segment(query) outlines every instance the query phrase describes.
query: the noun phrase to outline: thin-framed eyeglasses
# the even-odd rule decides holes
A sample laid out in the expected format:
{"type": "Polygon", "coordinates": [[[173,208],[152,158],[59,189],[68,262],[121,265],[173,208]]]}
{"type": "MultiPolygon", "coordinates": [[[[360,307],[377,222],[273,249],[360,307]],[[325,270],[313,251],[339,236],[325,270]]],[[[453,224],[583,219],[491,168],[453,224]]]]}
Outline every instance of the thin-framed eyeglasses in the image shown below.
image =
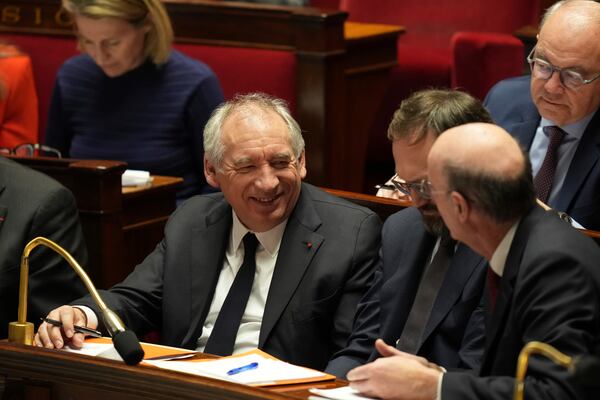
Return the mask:
{"type": "Polygon", "coordinates": [[[12,155],[29,157],[40,156],[49,157],[62,158],[61,152],[58,150],[49,146],[44,145],[36,143],[32,144],[27,143],[19,145],[11,149],[3,147],[0,148],[0,154],[7,154],[12,155]]]}
{"type": "Polygon", "coordinates": [[[553,65],[547,61],[536,57],[534,58],[535,46],[527,57],[527,62],[529,63],[533,77],[538,79],[549,80],[552,76],[554,72],[557,72],[562,85],[573,90],[577,90],[583,86],[591,83],[600,77],[600,72],[590,79],[586,79],[578,72],[569,68],[560,68],[553,65]]]}
{"type": "Polygon", "coordinates": [[[425,179],[423,179],[417,182],[407,182],[399,177],[396,173],[390,180],[390,181],[397,190],[412,199],[413,197],[413,193],[416,193],[421,199],[426,200],[431,199],[430,182],[425,179]]]}

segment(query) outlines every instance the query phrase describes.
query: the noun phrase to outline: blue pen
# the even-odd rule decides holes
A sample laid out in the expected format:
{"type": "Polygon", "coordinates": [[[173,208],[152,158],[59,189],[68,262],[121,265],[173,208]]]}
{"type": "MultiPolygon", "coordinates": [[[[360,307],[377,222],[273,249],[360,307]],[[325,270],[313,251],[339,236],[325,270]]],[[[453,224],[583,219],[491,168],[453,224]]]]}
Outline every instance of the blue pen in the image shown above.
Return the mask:
{"type": "Polygon", "coordinates": [[[234,368],[232,369],[227,372],[227,375],[233,375],[246,371],[254,369],[258,367],[258,362],[253,362],[251,363],[240,367],[234,368]]]}

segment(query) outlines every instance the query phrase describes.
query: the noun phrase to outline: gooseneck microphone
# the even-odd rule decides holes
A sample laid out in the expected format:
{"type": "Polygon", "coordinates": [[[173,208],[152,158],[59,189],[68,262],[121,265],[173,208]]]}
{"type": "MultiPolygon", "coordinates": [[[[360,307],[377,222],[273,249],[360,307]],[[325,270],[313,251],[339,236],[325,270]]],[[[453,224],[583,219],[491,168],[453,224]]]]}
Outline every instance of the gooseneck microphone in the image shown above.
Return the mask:
{"type": "Polygon", "coordinates": [[[90,279],[84,270],[68,252],[60,246],[52,241],[43,237],[36,237],[26,245],[21,258],[18,316],[18,321],[9,323],[9,342],[16,342],[29,345],[33,345],[34,329],[33,324],[26,321],[29,266],[28,259],[32,250],[41,244],[53,250],[66,260],[82,280],[95,303],[100,309],[105,326],[112,339],[115,348],[126,364],[131,365],[137,364],[143,359],[144,353],[135,334],[126,328],[118,315],[107,307],[90,279]]]}
{"type": "MultiPolygon", "coordinates": [[[[573,363],[569,368],[569,372],[576,382],[585,387],[596,389],[600,388],[600,357],[592,355],[582,355],[573,357],[573,363]]],[[[600,355],[600,351],[596,353],[600,355]]]]}

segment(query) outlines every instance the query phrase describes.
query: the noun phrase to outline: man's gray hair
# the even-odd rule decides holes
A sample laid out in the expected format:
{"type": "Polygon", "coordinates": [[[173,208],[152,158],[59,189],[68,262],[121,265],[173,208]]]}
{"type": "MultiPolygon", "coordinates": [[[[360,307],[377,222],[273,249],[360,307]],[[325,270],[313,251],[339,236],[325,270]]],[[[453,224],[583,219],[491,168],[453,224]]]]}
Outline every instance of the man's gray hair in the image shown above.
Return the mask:
{"type": "Polygon", "coordinates": [[[239,95],[236,95],[233,99],[223,103],[214,110],[204,129],[204,152],[209,162],[218,168],[221,164],[225,151],[225,147],[222,140],[222,127],[227,118],[236,111],[243,110],[252,111],[253,108],[259,108],[263,110],[269,110],[273,111],[283,119],[288,128],[290,139],[290,144],[296,158],[300,157],[305,145],[299,125],[293,118],[285,101],[280,99],[263,93],[258,92],[239,95]]]}

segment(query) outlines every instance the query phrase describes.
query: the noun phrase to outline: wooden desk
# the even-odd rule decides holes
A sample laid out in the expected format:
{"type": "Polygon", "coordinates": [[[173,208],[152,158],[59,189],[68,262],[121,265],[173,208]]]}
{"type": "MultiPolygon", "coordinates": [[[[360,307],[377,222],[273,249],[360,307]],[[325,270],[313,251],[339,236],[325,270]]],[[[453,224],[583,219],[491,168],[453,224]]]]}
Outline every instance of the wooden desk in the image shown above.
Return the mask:
{"type": "MultiPolygon", "coordinates": [[[[308,175],[308,181],[317,185],[357,191],[362,190],[367,146],[371,126],[386,86],[390,70],[397,62],[397,36],[405,31],[402,27],[351,23],[345,23],[347,13],[334,10],[321,10],[309,7],[292,7],[225,1],[195,0],[164,0],[172,20],[178,43],[231,47],[266,49],[294,53],[295,116],[305,133],[308,175]]],[[[70,22],[66,14],[60,10],[60,0],[0,0],[0,31],[18,44],[19,34],[58,37],[72,37],[70,22]]],[[[36,55],[40,64],[44,62],[44,54],[34,54],[25,47],[36,64],[36,55]]],[[[46,80],[54,80],[54,74],[47,74],[46,80]]],[[[249,77],[258,72],[246,73],[249,77]]]]}
{"type": "MultiPolygon", "coordinates": [[[[377,213],[383,222],[392,214],[412,205],[409,200],[399,200],[379,197],[372,195],[339,190],[327,188],[321,188],[329,193],[354,203],[368,208],[377,213]]],[[[600,246],[600,231],[597,231],[585,229],[578,229],[578,231],[594,240],[600,246]]]]}
{"type": "Polygon", "coordinates": [[[176,189],[183,179],[170,177],[155,177],[152,184],[142,188],[121,188],[121,176],[126,167],[125,163],[116,161],[60,159],[41,157],[9,157],[17,162],[51,176],[72,191],[76,199],[89,256],[89,263],[85,268],[98,288],[106,288],[123,280],[144,257],[150,253],[162,238],[164,226],[169,216],[175,209],[175,201],[176,189]]]}
{"type": "Polygon", "coordinates": [[[178,399],[270,399],[274,400],[307,399],[309,396],[308,387],[331,388],[346,384],[341,380],[310,384],[283,386],[268,388],[257,388],[139,365],[135,366],[127,366],[121,362],[22,345],[1,341],[0,346],[0,397],[9,399],[42,400],[84,399],[89,400],[147,400],[162,399],[167,400],[178,399]]]}

